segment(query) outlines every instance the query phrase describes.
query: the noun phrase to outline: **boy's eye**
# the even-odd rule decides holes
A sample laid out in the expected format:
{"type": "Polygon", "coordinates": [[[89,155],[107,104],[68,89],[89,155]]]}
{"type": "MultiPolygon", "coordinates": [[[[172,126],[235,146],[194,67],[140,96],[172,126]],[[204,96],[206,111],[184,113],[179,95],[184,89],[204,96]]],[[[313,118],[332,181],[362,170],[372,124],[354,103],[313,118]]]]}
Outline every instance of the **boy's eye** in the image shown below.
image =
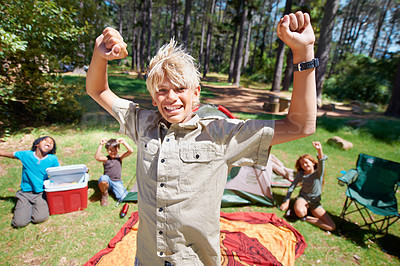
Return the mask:
{"type": "Polygon", "coordinates": [[[185,88],[181,87],[183,88],[177,88],[176,91],[179,92],[183,92],[187,89],[185,88]]]}

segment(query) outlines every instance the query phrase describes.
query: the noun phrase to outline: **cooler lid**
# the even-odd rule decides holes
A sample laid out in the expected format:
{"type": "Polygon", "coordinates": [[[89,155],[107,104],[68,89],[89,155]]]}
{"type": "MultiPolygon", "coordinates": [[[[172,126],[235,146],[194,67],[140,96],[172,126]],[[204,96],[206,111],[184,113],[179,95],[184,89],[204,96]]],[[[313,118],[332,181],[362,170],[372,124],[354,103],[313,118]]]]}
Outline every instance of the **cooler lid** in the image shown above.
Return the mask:
{"type": "Polygon", "coordinates": [[[88,169],[85,164],[79,164],[77,165],[70,165],[54,167],[47,168],[46,171],[47,175],[51,177],[62,175],[69,175],[73,174],[86,173],[88,169]]]}

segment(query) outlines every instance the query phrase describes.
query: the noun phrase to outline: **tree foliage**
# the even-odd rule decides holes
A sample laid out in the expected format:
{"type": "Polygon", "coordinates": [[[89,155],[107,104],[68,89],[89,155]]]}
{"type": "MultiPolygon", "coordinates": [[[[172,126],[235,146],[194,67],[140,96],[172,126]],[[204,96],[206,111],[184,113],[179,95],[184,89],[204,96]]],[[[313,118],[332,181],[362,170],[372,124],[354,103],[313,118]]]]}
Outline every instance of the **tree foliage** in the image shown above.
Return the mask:
{"type": "Polygon", "coordinates": [[[342,70],[329,78],[325,83],[325,94],[329,95],[332,98],[340,101],[347,100],[355,100],[365,102],[369,102],[383,105],[388,103],[391,92],[395,72],[394,71],[399,61],[399,57],[394,57],[390,60],[384,59],[374,59],[364,55],[353,55],[349,53],[346,57],[346,60],[343,60],[338,67],[342,70]]]}
{"type": "MultiPolygon", "coordinates": [[[[79,116],[79,106],[74,97],[78,92],[79,88],[72,85],[64,85],[60,81],[61,77],[53,72],[59,67],[61,62],[77,65],[83,65],[87,59],[85,52],[84,40],[89,34],[93,44],[94,34],[90,34],[94,27],[88,23],[88,19],[94,16],[82,17],[88,7],[84,2],[70,1],[63,1],[5,0],[0,7],[1,18],[0,23],[0,65],[0,129],[16,127],[26,125],[30,126],[38,123],[62,121],[68,122],[75,121],[79,116]]],[[[92,12],[97,6],[91,6],[92,12]]]]}

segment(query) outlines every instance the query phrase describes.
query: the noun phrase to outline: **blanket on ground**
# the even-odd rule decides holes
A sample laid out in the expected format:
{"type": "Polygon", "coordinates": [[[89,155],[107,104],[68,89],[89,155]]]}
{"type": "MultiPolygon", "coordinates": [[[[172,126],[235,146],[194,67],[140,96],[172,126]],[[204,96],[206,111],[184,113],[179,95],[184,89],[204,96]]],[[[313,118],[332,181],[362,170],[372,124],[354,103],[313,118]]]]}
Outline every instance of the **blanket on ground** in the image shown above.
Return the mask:
{"type": "MultiPolygon", "coordinates": [[[[221,234],[220,238],[221,254],[221,265],[294,265],[294,261],[303,253],[307,245],[303,236],[294,228],[284,220],[271,213],[251,212],[245,212],[227,213],[221,212],[220,224],[221,234]]],[[[136,250],[136,236],[138,225],[138,212],[133,212],[130,218],[110,242],[107,247],[101,250],[90,259],[85,265],[134,265],[136,250]]]]}

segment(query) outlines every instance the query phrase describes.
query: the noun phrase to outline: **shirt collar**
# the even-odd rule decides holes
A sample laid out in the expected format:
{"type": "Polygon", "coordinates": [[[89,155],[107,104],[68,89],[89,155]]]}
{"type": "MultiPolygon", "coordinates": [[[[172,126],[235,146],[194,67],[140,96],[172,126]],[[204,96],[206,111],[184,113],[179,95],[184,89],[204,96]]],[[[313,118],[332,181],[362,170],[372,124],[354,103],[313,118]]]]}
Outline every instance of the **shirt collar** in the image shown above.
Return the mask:
{"type": "MultiPolygon", "coordinates": [[[[198,123],[200,119],[200,118],[197,114],[193,114],[191,119],[188,122],[184,123],[175,123],[170,125],[170,129],[172,126],[173,128],[190,129],[194,129],[198,128],[198,123]]],[[[168,124],[170,124],[160,115],[161,116],[158,122],[159,127],[164,127],[168,128],[168,124]]]]}

